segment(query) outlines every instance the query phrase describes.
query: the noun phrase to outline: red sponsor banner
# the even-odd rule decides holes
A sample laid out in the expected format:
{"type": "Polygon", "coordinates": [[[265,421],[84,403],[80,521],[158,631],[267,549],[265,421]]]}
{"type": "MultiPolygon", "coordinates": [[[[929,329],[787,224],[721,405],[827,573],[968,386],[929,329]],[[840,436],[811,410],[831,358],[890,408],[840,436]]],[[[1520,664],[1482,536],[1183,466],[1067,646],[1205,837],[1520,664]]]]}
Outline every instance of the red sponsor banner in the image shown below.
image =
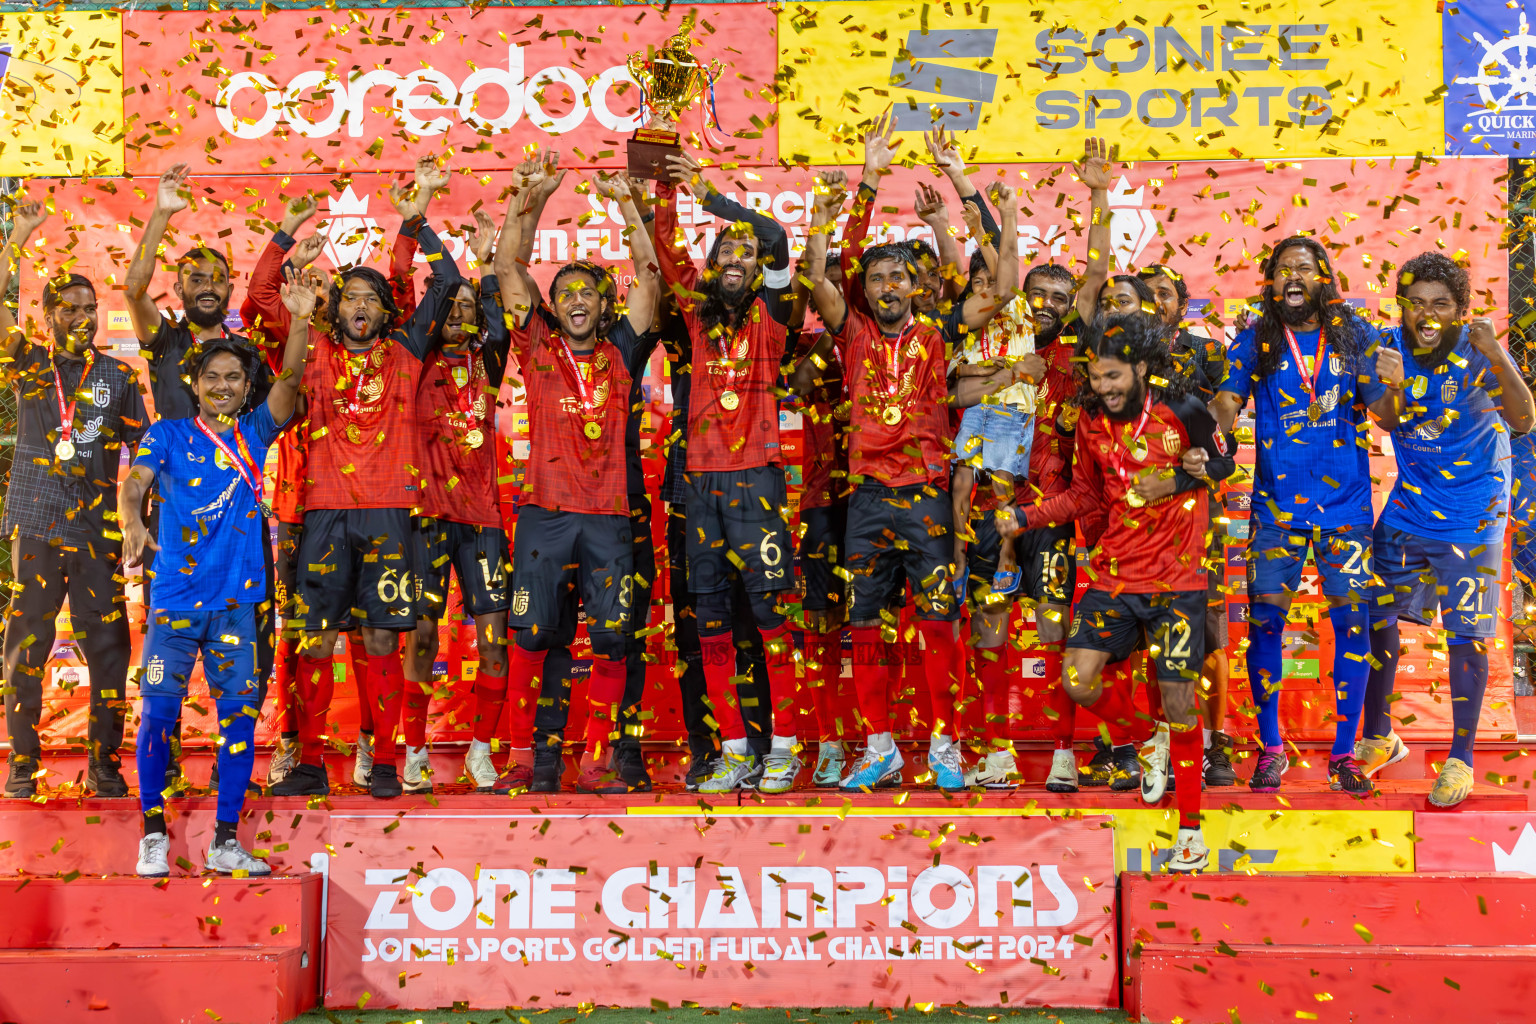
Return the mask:
{"type": "Polygon", "coordinates": [[[813,994],[817,1004],[899,1006],[911,1003],[1117,1005],[1114,917],[1112,832],[1099,817],[1061,822],[1037,817],[936,819],[853,816],[585,816],[501,815],[332,816],[325,1004],[400,1007],[460,1004],[483,1009],[540,1001],[650,1007],[656,999],[668,1004],[796,1006],[813,994]]]}
{"type": "MultiPolygon", "coordinates": [[[[727,140],[738,160],[769,163],[777,157],[777,130],[769,125],[776,63],[776,17],[766,4],[713,5],[659,11],[649,7],[583,8],[575,19],[556,7],[510,7],[178,13],[124,20],[126,163],[129,174],[157,173],[166,164],[185,160],[199,173],[337,173],[410,168],[423,149],[455,154],[462,164],[486,168],[511,166],[523,146],[553,144],[583,163],[622,166],[626,140],[641,126],[640,91],[625,64],[629,54],[660,46],[678,30],[687,10],[697,10],[694,55],[726,64],[713,93],[721,123],[738,137],[727,140]],[[145,59],[156,53],[189,56],[177,61],[145,59]]],[[[702,128],[698,112],[707,95],[679,123],[684,132],[702,128]]]]}
{"type": "Polygon", "coordinates": [[[1536,812],[1443,812],[1427,811],[1415,814],[1414,829],[1419,838],[1414,850],[1415,868],[1419,872],[1462,871],[1536,874],[1536,812]]]}

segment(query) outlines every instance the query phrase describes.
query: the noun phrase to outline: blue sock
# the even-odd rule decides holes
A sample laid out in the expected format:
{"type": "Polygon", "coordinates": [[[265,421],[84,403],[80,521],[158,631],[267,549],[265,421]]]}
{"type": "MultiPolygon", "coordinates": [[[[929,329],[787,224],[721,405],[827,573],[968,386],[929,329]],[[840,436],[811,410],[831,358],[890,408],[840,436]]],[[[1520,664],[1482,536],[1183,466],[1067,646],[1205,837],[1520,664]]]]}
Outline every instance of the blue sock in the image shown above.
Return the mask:
{"type": "Polygon", "coordinates": [[[1278,607],[1253,600],[1249,606],[1249,646],[1246,658],[1253,698],[1258,710],[1258,726],[1261,743],[1266,747],[1279,747],[1282,743],[1279,723],[1278,706],[1282,674],[1283,639],[1287,613],[1278,607]]]}
{"type": "Polygon", "coordinates": [[[1368,615],[1363,603],[1355,603],[1330,609],[1329,616],[1334,629],[1335,656],[1334,661],[1334,680],[1337,715],[1336,734],[1331,753],[1334,758],[1352,754],[1365,699],[1371,666],[1366,657],[1372,652],[1368,615]]]}
{"type": "Polygon", "coordinates": [[[163,811],[164,778],[171,759],[170,736],[174,733],[181,706],[181,697],[151,693],[142,696],[141,719],[136,740],[137,746],[136,763],[140,787],[140,800],[146,832],[166,832],[163,811]]]}
{"type": "Polygon", "coordinates": [[[221,699],[216,701],[222,742],[217,751],[219,778],[216,819],[218,823],[230,825],[238,822],[254,767],[254,736],[255,718],[250,712],[252,704],[246,701],[221,699]]]}
{"type": "Polygon", "coordinates": [[[1395,677],[1400,656],[1400,632],[1396,616],[1371,624],[1370,642],[1371,654],[1380,667],[1372,666],[1369,672],[1363,716],[1363,734],[1366,738],[1383,739],[1391,732],[1392,725],[1388,712],[1389,700],[1395,688],[1395,677]]]}
{"type": "Polygon", "coordinates": [[[1454,732],[1450,755],[1472,766],[1472,754],[1478,722],[1488,679],[1488,660],[1485,642],[1455,642],[1466,638],[1452,636],[1449,648],[1449,683],[1451,695],[1454,732]]]}

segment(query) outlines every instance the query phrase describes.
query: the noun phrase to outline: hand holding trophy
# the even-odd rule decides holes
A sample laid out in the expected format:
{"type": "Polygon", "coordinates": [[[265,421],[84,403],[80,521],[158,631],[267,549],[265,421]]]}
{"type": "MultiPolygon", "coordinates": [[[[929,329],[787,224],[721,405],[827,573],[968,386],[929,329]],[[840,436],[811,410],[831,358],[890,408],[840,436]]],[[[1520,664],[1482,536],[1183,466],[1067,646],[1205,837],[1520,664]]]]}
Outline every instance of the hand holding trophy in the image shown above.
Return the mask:
{"type": "Polygon", "coordinates": [[[627,148],[629,176],[661,181],[672,179],[667,156],[681,153],[680,136],[676,128],[677,119],[724,68],[717,59],[705,67],[692,54],[690,36],[695,17],[691,14],[684,18],[679,31],[654,53],[634,53],[628,57],[628,67],[632,77],[641,84],[649,111],[648,123],[634,134],[627,148]]]}

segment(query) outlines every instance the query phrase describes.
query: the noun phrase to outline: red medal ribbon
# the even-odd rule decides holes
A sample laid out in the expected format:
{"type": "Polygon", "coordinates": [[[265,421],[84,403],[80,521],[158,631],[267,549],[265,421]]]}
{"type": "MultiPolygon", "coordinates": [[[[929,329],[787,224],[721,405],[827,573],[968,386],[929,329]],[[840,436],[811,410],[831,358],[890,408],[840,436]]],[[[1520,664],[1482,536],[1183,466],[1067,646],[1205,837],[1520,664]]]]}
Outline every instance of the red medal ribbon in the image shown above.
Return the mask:
{"type": "Polygon", "coordinates": [[[908,338],[909,331],[915,332],[917,324],[909,319],[892,345],[889,338],[882,335],[882,341],[886,344],[888,381],[886,387],[886,391],[889,404],[895,404],[900,382],[900,364],[901,352],[908,338]]]}
{"type": "Polygon", "coordinates": [[[1288,325],[1282,325],[1284,330],[1291,353],[1296,362],[1298,374],[1302,377],[1302,382],[1312,402],[1316,402],[1317,390],[1317,383],[1320,378],[1326,344],[1326,335],[1320,326],[1317,350],[1312,371],[1309,379],[1296,337],[1288,325]]]}
{"type": "MultiPolygon", "coordinates": [[[[1142,414],[1124,451],[1128,452],[1139,439],[1149,417],[1152,406],[1150,390],[1146,393],[1142,414]]],[[[1132,475],[1127,473],[1124,468],[1124,456],[1121,449],[1112,446],[1111,456],[1112,466],[1121,480],[1128,483],[1132,475]]],[[[1104,429],[1113,439],[1114,432],[1107,414],[1100,414],[1104,429]]]]}
{"type": "Polygon", "coordinates": [[[80,377],[75,396],[66,407],[63,395],[62,374],[55,362],[54,369],[54,386],[61,422],[60,440],[67,443],[71,441],[73,432],[73,423],[78,397],[78,388],[83,387],[93,366],[95,349],[87,349],[84,359],[84,368],[80,377]]]}
{"type": "Polygon", "coordinates": [[[209,429],[200,416],[194,419],[197,427],[230,461],[253,492],[258,507],[262,504],[264,495],[264,476],[255,463],[237,425],[232,428],[232,433],[239,450],[238,455],[219,434],[209,429]]]}
{"type": "Polygon", "coordinates": [[[573,350],[566,339],[561,335],[557,334],[565,357],[573,374],[573,383],[584,415],[591,419],[593,412],[592,396],[588,389],[587,383],[583,378],[580,367],[573,350]]]}

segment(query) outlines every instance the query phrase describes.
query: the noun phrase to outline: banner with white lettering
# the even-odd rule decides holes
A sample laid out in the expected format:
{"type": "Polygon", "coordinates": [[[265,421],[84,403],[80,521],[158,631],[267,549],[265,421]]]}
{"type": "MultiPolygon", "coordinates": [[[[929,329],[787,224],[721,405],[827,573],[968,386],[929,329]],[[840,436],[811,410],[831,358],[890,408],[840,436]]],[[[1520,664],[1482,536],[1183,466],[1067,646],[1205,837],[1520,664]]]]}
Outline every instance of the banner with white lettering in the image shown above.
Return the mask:
{"type": "Polygon", "coordinates": [[[1040,817],[702,816],[686,812],[649,815],[336,815],[332,817],[325,1004],[379,1007],[465,1004],[474,1009],[530,1004],[676,1005],[685,1000],[711,1007],[740,1002],[763,1006],[952,1004],[1113,1006],[1115,1002],[1112,831],[1101,818],[1058,821],[1040,817]]]}

